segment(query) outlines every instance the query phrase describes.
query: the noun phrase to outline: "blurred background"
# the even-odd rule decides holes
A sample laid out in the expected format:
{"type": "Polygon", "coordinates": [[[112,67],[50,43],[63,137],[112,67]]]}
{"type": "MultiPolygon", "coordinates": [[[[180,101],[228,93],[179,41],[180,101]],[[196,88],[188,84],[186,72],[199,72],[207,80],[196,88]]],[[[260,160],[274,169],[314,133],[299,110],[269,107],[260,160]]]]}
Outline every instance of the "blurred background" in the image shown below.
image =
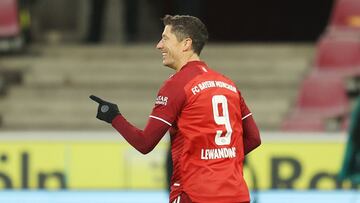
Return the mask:
{"type": "Polygon", "coordinates": [[[0,202],[11,203],[96,202],[118,202],[122,203],[149,202],[167,202],[167,152],[169,144],[168,135],[163,139],[152,153],[144,156],[128,145],[111,127],[95,118],[97,105],[87,98],[93,94],[118,104],[123,115],[139,128],[143,128],[151,111],[159,87],[173,72],[168,68],[162,66],[160,53],[154,48],[164,30],[160,18],[167,14],[187,14],[199,17],[208,27],[210,35],[209,43],[204,49],[201,57],[209,66],[234,80],[241,91],[261,131],[263,144],[248,156],[244,171],[251,193],[252,202],[262,203],[283,202],[325,202],[360,202],[359,187],[360,159],[359,150],[360,96],[360,0],[285,1],[255,1],[154,0],[0,0],[0,202]]]}

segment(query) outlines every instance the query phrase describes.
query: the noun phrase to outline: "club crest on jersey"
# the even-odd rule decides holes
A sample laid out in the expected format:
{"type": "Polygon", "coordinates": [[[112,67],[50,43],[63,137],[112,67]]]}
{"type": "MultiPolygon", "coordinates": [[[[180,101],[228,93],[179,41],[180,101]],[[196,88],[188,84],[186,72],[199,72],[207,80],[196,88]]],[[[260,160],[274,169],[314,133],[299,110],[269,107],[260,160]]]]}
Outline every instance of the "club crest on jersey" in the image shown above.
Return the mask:
{"type": "Polygon", "coordinates": [[[158,105],[167,105],[168,99],[168,97],[159,95],[156,99],[156,100],[155,104],[158,105]]]}

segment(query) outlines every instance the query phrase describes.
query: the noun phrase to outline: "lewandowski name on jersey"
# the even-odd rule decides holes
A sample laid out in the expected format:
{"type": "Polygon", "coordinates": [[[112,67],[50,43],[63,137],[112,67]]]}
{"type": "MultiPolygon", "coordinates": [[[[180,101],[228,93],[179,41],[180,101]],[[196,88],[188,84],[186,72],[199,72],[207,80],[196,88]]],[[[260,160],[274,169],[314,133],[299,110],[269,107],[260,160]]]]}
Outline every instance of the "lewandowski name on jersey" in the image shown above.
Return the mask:
{"type": "Polygon", "coordinates": [[[201,149],[201,159],[203,160],[214,159],[231,158],[235,158],[236,156],[236,148],[234,147],[230,147],[232,148],[228,148],[210,149],[201,149]]]}
{"type": "Polygon", "coordinates": [[[219,88],[223,88],[227,89],[236,93],[237,92],[235,87],[229,84],[222,81],[214,81],[210,80],[212,81],[205,81],[200,83],[196,85],[191,88],[193,94],[195,95],[203,90],[210,88],[215,88],[213,87],[219,88]]]}

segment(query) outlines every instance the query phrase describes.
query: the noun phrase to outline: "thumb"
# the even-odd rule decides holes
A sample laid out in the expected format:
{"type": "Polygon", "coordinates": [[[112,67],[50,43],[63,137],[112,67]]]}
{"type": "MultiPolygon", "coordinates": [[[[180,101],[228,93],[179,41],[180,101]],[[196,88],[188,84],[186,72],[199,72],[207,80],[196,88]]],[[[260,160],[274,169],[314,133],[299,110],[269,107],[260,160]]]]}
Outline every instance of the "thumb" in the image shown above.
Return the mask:
{"type": "Polygon", "coordinates": [[[90,95],[89,98],[96,102],[100,104],[103,104],[104,102],[105,101],[100,98],[94,95],[90,95]]]}

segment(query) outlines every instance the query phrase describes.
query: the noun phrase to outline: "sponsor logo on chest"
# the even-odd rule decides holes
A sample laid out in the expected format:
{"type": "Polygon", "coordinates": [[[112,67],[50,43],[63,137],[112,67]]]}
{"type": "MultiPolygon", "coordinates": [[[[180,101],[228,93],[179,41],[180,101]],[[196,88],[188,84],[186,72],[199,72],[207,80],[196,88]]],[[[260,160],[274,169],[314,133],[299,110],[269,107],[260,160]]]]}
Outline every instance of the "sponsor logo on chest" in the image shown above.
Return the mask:
{"type": "Polygon", "coordinates": [[[156,99],[156,100],[155,104],[158,105],[167,105],[168,99],[168,97],[159,95],[156,99]]]}

